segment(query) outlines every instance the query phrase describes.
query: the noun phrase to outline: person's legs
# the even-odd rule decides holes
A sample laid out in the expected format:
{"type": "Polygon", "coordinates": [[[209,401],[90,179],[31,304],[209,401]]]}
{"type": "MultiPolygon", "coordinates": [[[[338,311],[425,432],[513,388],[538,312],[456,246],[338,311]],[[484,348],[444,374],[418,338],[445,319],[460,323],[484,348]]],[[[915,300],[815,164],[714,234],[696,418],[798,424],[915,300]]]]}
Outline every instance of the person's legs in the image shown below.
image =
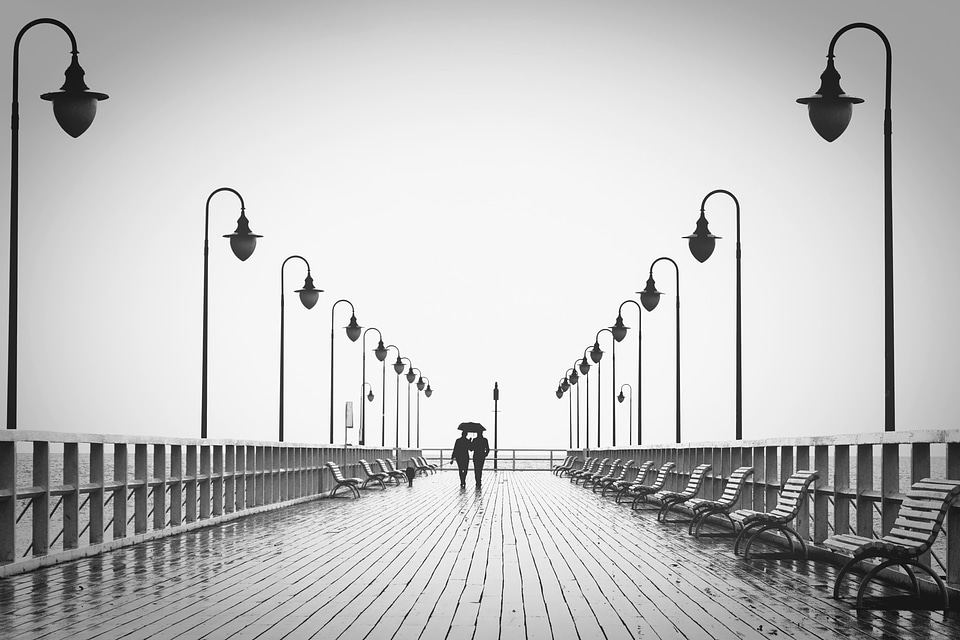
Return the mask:
{"type": "Polygon", "coordinates": [[[458,467],[458,471],[460,480],[461,487],[465,486],[466,477],[468,472],[468,459],[464,459],[460,460],[457,460],[458,467]]]}
{"type": "Polygon", "coordinates": [[[481,486],[481,482],[482,470],[484,463],[485,458],[474,458],[474,467],[476,486],[479,487],[481,486]]]}

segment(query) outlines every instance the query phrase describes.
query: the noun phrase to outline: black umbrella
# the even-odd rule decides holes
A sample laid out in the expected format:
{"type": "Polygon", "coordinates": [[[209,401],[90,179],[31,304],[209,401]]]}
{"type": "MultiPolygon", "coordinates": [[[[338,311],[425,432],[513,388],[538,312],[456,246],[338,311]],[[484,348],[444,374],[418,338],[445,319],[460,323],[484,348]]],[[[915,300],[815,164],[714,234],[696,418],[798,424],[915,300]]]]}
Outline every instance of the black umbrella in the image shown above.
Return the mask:
{"type": "Polygon", "coordinates": [[[485,427],[478,423],[472,422],[464,422],[459,425],[458,429],[467,433],[479,433],[485,430],[485,427]]]}

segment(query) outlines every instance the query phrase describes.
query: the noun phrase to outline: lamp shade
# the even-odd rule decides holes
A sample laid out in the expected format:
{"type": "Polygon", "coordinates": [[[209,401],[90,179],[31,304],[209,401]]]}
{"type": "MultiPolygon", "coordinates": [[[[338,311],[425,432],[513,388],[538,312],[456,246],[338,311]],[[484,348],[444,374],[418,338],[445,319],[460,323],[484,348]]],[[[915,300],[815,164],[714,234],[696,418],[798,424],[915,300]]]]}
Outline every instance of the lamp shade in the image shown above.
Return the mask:
{"type": "Polygon", "coordinates": [[[715,248],[716,241],[719,237],[712,234],[708,228],[708,222],[705,217],[704,211],[701,210],[700,216],[697,222],[695,231],[690,235],[685,237],[688,241],[689,248],[693,257],[701,263],[705,262],[712,254],[715,248]]]}
{"type": "Polygon", "coordinates": [[[821,86],[815,95],[797,99],[798,103],[807,105],[808,113],[811,123],[819,135],[828,142],[835,140],[845,131],[852,117],[852,105],[862,103],[863,99],[858,98],[845,94],[839,84],[840,76],[834,65],[832,54],[828,59],[826,69],[821,75],[821,86]]]}
{"type": "Polygon", "coordinates": [[[86,131],[92,123],[96,114],[98,101],[109,99],[106,94],[89,91],[83,79],[84,73],[78,62],[77,54],[73,53],[72,62],[65,72],[65,82],[60,91],[42,94],[41,99],[52,102],[56,120],[64,131],[74,138],[78,137],[86,131]]]}
{"type": "Polygon", "coordinates": [[[416,374],[413,369],[412,366],[407,372],[405,377],[408,383],[412,383],[414,382],[416,378],[416,374]]]}
{"type": "Polygon", "coordinates": [[[374,349],[374,353],[378,361],[384,362],[387,356],[388,352],[387,348],[384,345],[382,340],[379,340],[378,346],[374,349]]]}
{"type": "Polygon", "coordinates": [[[579,380],[579,376],[574,368],[567,378],[571,385],[576,385],[579,380]]]}
{"type": "Polygon", "coordinates": [[[618,315],[614,326],[610,327],[611,332],[616,342],[622,342],[626,335],[629,327],[625,326],[621,315],[618,315]]]}
{"type": "Polygon", "coordinates": [[[617,398],[618,402],[622,403],[625,399],[625,396],[622,390],[621,390],[618,395],[617,398]]]}
{"type": "Polygon", "coordinates": [[[565,378],[560,382],[560,387],[564,392],[568,390],[570,388],[570,384],[568,380],[565,378]]]}
{"type": "Polygon", "coordinates": [[[393,367],[397,375],[403,373],[405,366],[401,359],[402,358],[398,355],[397,359],[393,365],[393,367]]]}
{"type": "Polygon", "coordinates": [[[357,322],[355,315],[351,315],[350,321],[347,327],[345,327],[347,336],[352,342],[356,342],[361,334],[362,328],[357,322]]]}
{"type": "Polygon", "coordinates": [[[322,291],[315,288],[312,277],[308,272],[304,283],[303,288],[296,290],[304,307],[311,310],[316,304],[322,291]]]}
{"type": "Polygon", "coordinates": [[[433,392],[429,384],[428,384],[424,392],[426,397],[431,397],[433,392]]]}
{"type": "Polygon", "coordinates": [[[558,387],[555,393],[556,393],[557,398],[560,399],[563,397],[564,393],[565,392],[561,389],[563,388],[559,386],[558,387]]]}
{"type": "Polygon", "coordinates": [[[369,402],[373,402],[375,398],[375,396],[372,390],[372,389],[367,393],[367,398],[369,402]]]}
{"type": "Polygon", "coordinates": [[[599,363],[602,358],[603,352],[600,347],[598,341],[596,341],[590,352],[590,356],[594,363],[599,363]]]}
{"type": "Polygon", "coordinates": [[[421,375],[421,377],[417,380],[416,384],[418,391],[423,391],[426,385],[421,375]]]}
{"type": "Polygon", "coordinates": [[[250,229],[248,220],[245,215],[245,211],[241,208],[241,214],[237,222],[237,229],[231,234],[224,235],[225,238],[229,238],[232,251],[239,260],[244,261],[250,257],[256,248],[257,238],[263,237],[252,233],[250,229]]]}
{"type": "Polygon", "coordinates": [[[590,368],[590,364],[586,358],[582,358],[579,362],[580,371],[582,375],[588,375],[590,368]]]}
{"type": "Polygon", "coordinates": [[[654,310],[657,306],[660,300],[661,292],[656,290],[655,282],[652,273],[648,278],[644,291],[639,292],[642,306],[648,311],[654,310]]]}

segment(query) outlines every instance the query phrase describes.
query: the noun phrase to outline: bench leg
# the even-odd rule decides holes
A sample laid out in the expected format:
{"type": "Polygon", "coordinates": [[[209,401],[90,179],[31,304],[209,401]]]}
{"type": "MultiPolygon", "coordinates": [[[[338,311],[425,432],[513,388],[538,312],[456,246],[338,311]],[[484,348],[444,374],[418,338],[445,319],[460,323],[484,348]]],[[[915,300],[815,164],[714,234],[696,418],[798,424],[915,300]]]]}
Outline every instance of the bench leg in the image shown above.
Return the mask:
{"type": "Polygon", "coordinates": [[[867,585],[876,578],[881,571],[891,566],[899,566],[905,569],[912,580],[915,595],[919,598],[919,585],[913,572],[909,567],[914,567],[921,570],[934,579],[939,593],[942,597],[942,601],[944,610],[949,610],[949,595],[943,580],[933,571],[928,567],[914,560],[886,560],[869,571],[862,581],[858,590],[857,599],[857,609],[863,609],[863,598],[867,585]]]}

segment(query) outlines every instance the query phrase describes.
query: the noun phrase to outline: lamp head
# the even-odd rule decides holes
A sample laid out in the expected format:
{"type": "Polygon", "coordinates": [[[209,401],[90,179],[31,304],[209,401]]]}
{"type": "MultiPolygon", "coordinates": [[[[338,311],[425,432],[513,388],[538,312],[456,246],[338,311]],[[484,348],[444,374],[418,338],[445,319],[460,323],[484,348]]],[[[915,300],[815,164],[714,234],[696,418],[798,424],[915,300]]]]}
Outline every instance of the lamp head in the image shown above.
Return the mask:
{"type": "Polygon", "coordinates": [[[622,390],[621,390],[618,395],[617,398],[618,402],[623,403],[624,399],[625,401],[625,396],[622,390]]]}
{"type": "Polygon", "coordinates": [[[703,263],[711,256],[715,248],[716,241],[719,237],[712,234],[708,228],[708,222],[705,217],[705,212],[701,210],[700,216],[697,222],[695,231],[691,235],[683,237],[688,240],[690,250],[692,254],[698,262],[703,263]]]}
{"type": "Polygon", "coordinates": [[[356,342],[361,334],[362,328],[357,322],[355,315],[352,314],[350,321],[347,327],[345,327],[347,336],[352,342],[356,342]]]}
{"type": "Polygon", "coordinates": [[[600,348],[599,343],[600,342],[596,341],[590,352],[590,356],[594,363],[600,363],[601,359],[604,352],[600,348]]]}
{"type": "Polygon", "coordinates": [[[661,292],[656,290],[655,282],[652,273],[648,278],[644,291],[639,292],[642,306],[648,311],[654,310],[657,306],[660,300],[661,292]]]}
{"type": "Polygon", "coordinates": [[[622,316],[618,314],[616,321],[614,326],[610,327],[611,332],[615,341],[618,342],[622,342],[626,335],[629,327],[625,326],[623,322],[622,316]]]}
{"type": "Polygon", "coordinates": [[[558,387],[555,393],[558,399],[562,399],[564,392],[561,386],[558,386],[558,387]]]}
{"type": "Polygon", "coordinates": [[[387,348],[384,345],[382,339],[380,339],[378,345],[374,350],[375,355],[378,361],[384,362],[387,356],[388,352],[387,348]]]}
{"type": "Polygon", "coordinates": [[[428,397],[428,398],[432,396],[433,391],[431,388],[429,382],[424,392],[426,397],[428,397]]]}
{"type": "Polygon", "coordinates": [[[397,375],[402,374],[405,367],[405,365],[398,354],[397,358],[393,366],[393,367],[397,375]]]}
{"type": "Polygon", "coordinates": [[[850,96],[844,93],[839,83],[840,75],[835,68],[833,56],[829,54],[826,69],[821,75],[821,86],[815,95],[809,97],[797,99],[798,103],[807,105],[808,113],[811,123],[819,135],[828,142],[835,140],[845,131],[852,117],[852,105],[862,103],[863,99],[850,96]]]}
{"type": "Polygon", "coordinates": [[[41,99],[52,102],[56,120],[64,131],[74,138],[78,137],[86,131],[92,123],[96,113],[98,101],[109,99],[106,94],[89,91],[83,79],[84,73],[78,62],[77,54],[73,52],[71,63],[65,72],[65,82],[59,91],[42,94],[41,99]]]}
{"type": "Polygon", "coordinates": [[[562,379],[559,386],[562,391],[565,392],[570,388],[570,384],[568,380],[566,378],[562,379]]]}
{"type": "Polygon", "coordinates": [[[229,238],[232,251],[239,260],[244,261],[250,257],[256,248],[257,240],[261,235],[253,234],[250,229],[248,220],[245,215],[245,210],[241,207],[241,213],[237,223],[237,229],[231,234],[225,234],[223,238],[229,238]]]}
{"type": "Polygon", "coordinates": [[[580,371],[582,375],[588,375],[590,368],[590,364],[586,358],[581,358],[579,365],[580,371]]]}
{"type": "Polygon", "coordinates": [[[299,294],[300,300],[304,307],[311,310],[316,304],[322,291],[315,288],[312,277],[308,271],[303,287],[295,292],[299,294]]]}
{"type": "Polygon", "coordinates": [[[415,380],[417,376],[412,367],[408,369],[408,370],[405,377],[408,382],[409,383],[413,383],[415,380]]]}
{"type": "Polygon", "coordinates": [[[424,381],[422,376],[417,380],[416,385],[418,391],[423,391],[426,385],[424,381]]]}
{"type": "Polygon", "coordinates": [[[571,385],[576,385],[579,380],[579,376],[576,371],[576,369],[573,369],[570,374],[567,378],[571,385]]]}

